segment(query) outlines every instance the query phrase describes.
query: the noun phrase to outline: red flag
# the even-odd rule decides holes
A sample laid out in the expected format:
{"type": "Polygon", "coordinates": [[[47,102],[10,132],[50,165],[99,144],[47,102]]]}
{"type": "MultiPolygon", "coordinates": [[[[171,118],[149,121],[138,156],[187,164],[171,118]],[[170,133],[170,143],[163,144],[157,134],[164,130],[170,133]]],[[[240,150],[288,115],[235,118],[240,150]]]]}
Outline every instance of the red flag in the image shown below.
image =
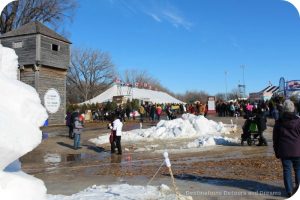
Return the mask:
{"type": "Polygon", "coordinates": [[[116,78],[115,78],[114,82],[116,83],[120,83],[122,81],[120,79],[116,78]]]}

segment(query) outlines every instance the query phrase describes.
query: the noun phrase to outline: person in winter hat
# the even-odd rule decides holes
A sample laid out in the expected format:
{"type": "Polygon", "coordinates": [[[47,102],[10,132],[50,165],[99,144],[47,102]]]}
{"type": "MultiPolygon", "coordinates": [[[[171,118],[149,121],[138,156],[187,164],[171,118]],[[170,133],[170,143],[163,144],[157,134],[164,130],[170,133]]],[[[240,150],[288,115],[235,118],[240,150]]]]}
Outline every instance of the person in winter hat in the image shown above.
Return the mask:
{"type": "Polygon", "coordinates": [[[291,197],[297,190],[299,186],[300,178],[300,119],[295,113],[295,107],[293,102],[289,100],[286,100],[283,105],[282,114],[279,119],[275,123],[273,131],[273,142],[275,154],[277,158],[281,159],[282,164],[283,168],[283,173],[285,189],[288,197],[291,197]],[[293,187],[292,170],[293,167],[295,174],[295,181],[296,185],[297,186],[293,187]]]}

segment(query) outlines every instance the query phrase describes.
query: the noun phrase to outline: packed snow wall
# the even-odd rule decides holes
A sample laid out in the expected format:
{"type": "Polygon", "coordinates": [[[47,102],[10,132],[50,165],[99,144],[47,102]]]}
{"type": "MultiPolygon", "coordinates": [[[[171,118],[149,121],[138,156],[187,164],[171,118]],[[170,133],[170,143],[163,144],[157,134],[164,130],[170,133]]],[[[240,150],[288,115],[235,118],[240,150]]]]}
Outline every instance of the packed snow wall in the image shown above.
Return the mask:
{"type": "Polygon", "coordinates": [[[0,199],[11,200],[21,199],[24,200],[42,200],[46,199],[46,189],[42,181],[22,172],[20,163],[17,161],[20,157],[33,150],[41,142],[42,134],[40,128],[48,117],[45,109],[42,105],[36,90],[30,86],[17,80],[18,58],[13,49],[3,47],[0,43],[0,129],[0,199]]]}

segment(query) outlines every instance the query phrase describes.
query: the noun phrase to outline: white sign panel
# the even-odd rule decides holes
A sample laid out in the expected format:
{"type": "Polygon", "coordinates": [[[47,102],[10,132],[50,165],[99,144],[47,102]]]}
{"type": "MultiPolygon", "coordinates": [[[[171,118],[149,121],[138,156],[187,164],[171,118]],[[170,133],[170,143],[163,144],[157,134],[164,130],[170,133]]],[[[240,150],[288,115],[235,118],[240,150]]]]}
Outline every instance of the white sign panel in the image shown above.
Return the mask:
{"type": "Polygon", "coordinates": [[[215,101],[208,101],[208,110],[213,111],[215,110],[215,101]]]}
{"type": "Polygon", "coordinates": [[[208,100],[208,110],[211,111],[215,111],[215,97],[209,97],[208,100]]]}
{"type": "Polygon", "coordinates": [[[61,100],[60,101],[60,96],[57,90],[53,88],[50,89],[45,93],[44,98],[44,104],[48,112],[54,114],[52,113],[56,113],[59,109],[61,100]]]}

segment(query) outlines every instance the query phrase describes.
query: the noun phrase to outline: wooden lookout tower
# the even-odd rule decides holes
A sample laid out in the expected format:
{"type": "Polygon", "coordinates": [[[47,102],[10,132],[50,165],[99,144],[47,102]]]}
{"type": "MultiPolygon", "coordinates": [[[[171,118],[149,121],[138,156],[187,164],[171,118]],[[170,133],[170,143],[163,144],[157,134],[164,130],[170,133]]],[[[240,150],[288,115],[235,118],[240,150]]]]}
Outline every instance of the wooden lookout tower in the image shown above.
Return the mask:
{"type": "Polygon", "coordinates": [[[6,33],[0,36],[0,43],[4,46],[14,49],[19,58],[19,80],[28,84],[35,88],[39,94],[43,105],[44,105],[47,110],[49,116],[48,121],[49,125],[63,124],[65,119],[66,105],[66,76],[70,61],[70,48],[71,42],[39,22],[31,22],[15,30],[6,33]]]}

